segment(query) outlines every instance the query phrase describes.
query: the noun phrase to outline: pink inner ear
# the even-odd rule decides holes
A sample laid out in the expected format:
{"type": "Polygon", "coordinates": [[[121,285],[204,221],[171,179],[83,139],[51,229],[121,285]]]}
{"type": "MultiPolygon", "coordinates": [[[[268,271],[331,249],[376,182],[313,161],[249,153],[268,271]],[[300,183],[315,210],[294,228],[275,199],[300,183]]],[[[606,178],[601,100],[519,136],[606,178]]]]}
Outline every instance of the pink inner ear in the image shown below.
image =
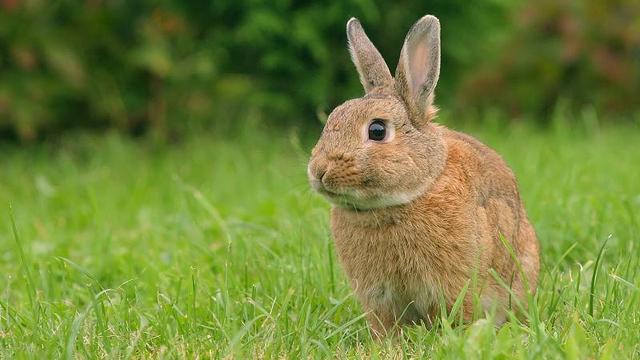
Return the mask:
{"type": "Polygon", "coordinates": [[[411,90],[414,94],[419,91],[419,87],[425,83],[428,69],[428,49],[426,41],[419,41],[409,48],[408,61],[409,59],[409,70],[411,81],[411,90]]]}

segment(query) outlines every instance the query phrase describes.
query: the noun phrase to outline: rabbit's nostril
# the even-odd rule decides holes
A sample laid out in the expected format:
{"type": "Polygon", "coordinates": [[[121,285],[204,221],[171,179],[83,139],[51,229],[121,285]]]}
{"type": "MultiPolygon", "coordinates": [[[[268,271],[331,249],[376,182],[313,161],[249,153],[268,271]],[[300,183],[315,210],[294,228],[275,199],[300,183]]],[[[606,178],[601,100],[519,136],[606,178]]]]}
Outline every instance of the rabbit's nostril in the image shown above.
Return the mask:
{"type": "Polygon", "coordinates": [[[322,182],[325,175],[327,171],[326,169],[321,169],[320,171],[319,169],[318,175],[318,177],[317,175],[319,181],[322,182]]]}

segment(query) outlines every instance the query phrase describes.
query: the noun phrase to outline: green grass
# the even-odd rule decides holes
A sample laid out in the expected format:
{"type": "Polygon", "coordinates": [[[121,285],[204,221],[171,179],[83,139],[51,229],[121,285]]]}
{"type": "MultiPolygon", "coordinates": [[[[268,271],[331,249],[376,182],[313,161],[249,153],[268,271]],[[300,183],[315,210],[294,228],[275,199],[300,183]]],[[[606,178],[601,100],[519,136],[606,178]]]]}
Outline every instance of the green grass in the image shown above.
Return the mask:
{"type": "Polygon", "coordinates": [[[479,130],[471,132],[503,154],[517,174],[529,214],[539,234],[543,263],[540,287],[526,325],[515,320],[498,329],[487,319],[465,326],[452,327],[447,320],[433,330],[411,327],[404,337],[377,345],[372,339],[335,256],[328,228],[328,204],[309,190],[305,176],[307,153],[313,139],[300,139],[295,132],[260,132],[252,129],[233,139],[207,134],[195,135],[176,145],[157,145],[151,141],[137,142],[114,135],[100,137],[70,135],[58,142],[21,148],[6,145],[0,148],[0,358],[128,358],[260,357],[421,358],[627,358],[640,357],[640,140],[637,125],[588,131],[562,128],[547,132],[517,127],[500,130],[479,130]]]}

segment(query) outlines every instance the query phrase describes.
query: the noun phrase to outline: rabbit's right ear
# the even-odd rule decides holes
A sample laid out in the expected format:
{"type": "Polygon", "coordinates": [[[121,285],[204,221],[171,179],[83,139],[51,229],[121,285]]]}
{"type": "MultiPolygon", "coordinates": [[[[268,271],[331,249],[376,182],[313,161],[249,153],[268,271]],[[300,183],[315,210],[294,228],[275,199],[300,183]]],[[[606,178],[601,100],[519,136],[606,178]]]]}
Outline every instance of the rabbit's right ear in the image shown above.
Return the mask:
{"type": "Polygon", "coordinates": [[[366,93],[368,93],[377,88],[392,88],[394,81],[388,67],[381,55],[365,33],[359,21],[355,18],[351,18],[347,24],[347,35],[350,54],[359,74],[360,80],[364,88],[366,93]]]}
{"type": "Polygon", "coordinates": [[[423,125],[429,121],[435,89],[439,77],[440,67],[440,24],[438,19],[431,15],[426,15],[417,21],[407,34],[400,56],[395,79],[398,92],[404,99],[417,125],[423,125]]]}

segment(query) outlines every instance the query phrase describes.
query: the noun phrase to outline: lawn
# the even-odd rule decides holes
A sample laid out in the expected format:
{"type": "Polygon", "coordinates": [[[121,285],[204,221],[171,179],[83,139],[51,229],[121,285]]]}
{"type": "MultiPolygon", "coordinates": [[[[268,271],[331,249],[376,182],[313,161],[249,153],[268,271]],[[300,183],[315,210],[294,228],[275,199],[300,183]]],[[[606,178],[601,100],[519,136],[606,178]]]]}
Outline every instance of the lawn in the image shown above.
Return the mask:
{"type": "Polygon", "coordinates": [[[451,326],[456,316],[444,316],[438,328],[411,327],[402,338],[378,344],[373,340],[335,256],[328,226],[328,204],[307,187],[306,162],[314,138],[292,130],[247,130],[233,138],[213,133],[194,134],[175,144],[163,145],[150,140],[138,141],[117,135],[70,134],[59,140],[25,147],[0,145],[0,358],[204,358],[229,356],[239,358],[379,357],[384,358],[627,358],[640,357],[640,130],[637,125],[600,128],[592,124],[577,130],[562,126],[543,131],[520,126],[472,128],[468,131],[499,151],[516,172],[531,219],[541,240],[542,269],[540,287],[526,325],[514,320],[499,328],[483,318],[467,326],[451,326]]]}

